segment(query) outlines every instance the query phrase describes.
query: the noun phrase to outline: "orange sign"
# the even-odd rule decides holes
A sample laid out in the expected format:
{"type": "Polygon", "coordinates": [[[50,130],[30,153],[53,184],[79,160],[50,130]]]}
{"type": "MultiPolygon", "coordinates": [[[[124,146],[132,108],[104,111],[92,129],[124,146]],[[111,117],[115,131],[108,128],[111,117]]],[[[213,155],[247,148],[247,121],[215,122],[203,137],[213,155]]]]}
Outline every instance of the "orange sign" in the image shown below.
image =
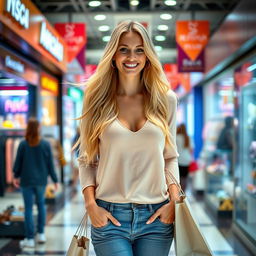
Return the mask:
{"type": "MultiPolygon", "coordinates": [[[[0,0],[0,21],[3,25],[16,34],[26,42],[33,48],[48,60],[58,67],[62,72],[66,72],[66,45],[64,40],[50,24],[42,14],[32,2],[28,0],[0,0]]],[[[8,35],[4,35],[8,38],[8,35]]]]}
{"type": "Polygon", "coordinates": [[[58,95],[58,80],[53,77],[49,75],[44,72],[42,72],[41,75],[41,88],[51,92],[52,93],[56,96],[58,95]]]}
{"type": "Polygon", "coordinates": [[[209,36],[209,22],[207,21],[177,21],[176,24],[176,41],[183,50],[188,56],[191,60],[195,61],[208,42],[209,36]]]}

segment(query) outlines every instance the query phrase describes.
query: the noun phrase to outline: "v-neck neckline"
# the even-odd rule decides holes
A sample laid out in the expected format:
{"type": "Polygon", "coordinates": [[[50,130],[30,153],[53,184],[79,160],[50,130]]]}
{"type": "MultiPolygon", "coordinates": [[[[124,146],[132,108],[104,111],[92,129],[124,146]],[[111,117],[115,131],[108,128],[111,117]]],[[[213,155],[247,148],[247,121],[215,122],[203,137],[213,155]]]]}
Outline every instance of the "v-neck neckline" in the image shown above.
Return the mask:
{"type": "Polygon", "coordinates": [[[148,119],[147,118],[143,125],[139,130],[135,131],[130,130],[130,129],[121,122],[117,116],[116,119],[120,126],[131,133],[134,134],[138,133],[143,130],[147,123],[148,123],[148,119]]]}

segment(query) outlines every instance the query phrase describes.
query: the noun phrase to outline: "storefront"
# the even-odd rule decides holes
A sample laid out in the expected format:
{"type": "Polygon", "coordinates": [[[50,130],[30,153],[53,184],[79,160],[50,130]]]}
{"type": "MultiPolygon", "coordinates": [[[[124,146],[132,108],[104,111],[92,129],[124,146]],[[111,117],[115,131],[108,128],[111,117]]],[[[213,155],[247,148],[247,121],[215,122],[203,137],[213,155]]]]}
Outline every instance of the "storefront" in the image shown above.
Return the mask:
{"type": "MultiPolygon", "coordinates": [[[[17,1],[5,0],[0,2],[0,87],[1,91],[0,100],[0,126],[2,138],[6,143],[2,141],[5,148],[8,139],[21,139],[24,135],[27,121],[29,117],[34,116],[38,118],[42,123],[42,136],[49,135],[58,141],[62,141],[62,134],[61,130],[62,122],[61,95],[57,94],[61,89],[61,84],[63,75],[66,71],[66,46],[64,41],[30,0],[17,1]]],[[[12,166],[15,156],[15,151],[12,146],[9,151],[12,152],[9,163],[5,166],[1,165],[1,169],[0,173],[3,173],[3,181],[2,188],[7,184],[11,184],[11,179],[5,177],[7,172],[8,166],[12,166]]],[[[59,167],[56,165],[59,177],[63,177],[59,167]]],[[[55,155],[58,163],[58,152],[55,155]]],[[[13,145],[16,143],[8,143],[13,145]]]]}
{"type": "Polygon", "coordinates": [[[256,53],[255,49],[256,45],[255,29],[256,20],[253,14],[249,20],[246,13],[255,13],[255,6],[249,1],[241,1],[231,14],[229,14],[219,29],[212,37],[206,50],[207,66],[207,73],[199,84],[203,88],[204,94],[204,128],[203,133],[204,145],[200,155],[199,161],[204,172],[205,178],[200,181],[205,181],[205,199],[207,204],[214,215],[219,217],[232,215],[234,231],[254,254],[256,253],[256,242],[255,231],[256,225],[255,212],[256,198],[255,151],[256,131],[255,127],[256,113],[256,94],[256,53]],[[234,29],[232,33],[240,36],[230,40],[229,36],[231,26],[234,29]],[[226,122],[226,129],[222,129],[226,122]]]}
{"type": "Polygon", "coordinates": [[[233,207],[233,190],[234,186],[233,179],[234,168],[233,163],[234,144],[235,122],[237,125],[237,119],[234,119],[234,104],[235,100],[233,72],[230,70],[221,74],[203,86],[204,108],[204,117],[203,140],[204,144],[203,149],[200,155],[200,160],[201,168],[205,171],[205,176],[202,182],[205,180],[205,199],[206,203],[216,216],[230,216],[231,218],[233,207]]]}
{"type": "Polygon", "coordinates": [[[255,244],[256,240],[256,236],[255,232],[256,226],[256,220],[255,216],[256,208],[256,51],[252,55],[240,62],[238,66],[234,70],[234,80],[236,88],[236,115],[239,121],[237,129],[239,136],[236,137],[237,148],[234,162],[236,167],[235,171],[234,208],[234,229],[236,233],[247,245],[256,254],[256,248],[255,244]]]}

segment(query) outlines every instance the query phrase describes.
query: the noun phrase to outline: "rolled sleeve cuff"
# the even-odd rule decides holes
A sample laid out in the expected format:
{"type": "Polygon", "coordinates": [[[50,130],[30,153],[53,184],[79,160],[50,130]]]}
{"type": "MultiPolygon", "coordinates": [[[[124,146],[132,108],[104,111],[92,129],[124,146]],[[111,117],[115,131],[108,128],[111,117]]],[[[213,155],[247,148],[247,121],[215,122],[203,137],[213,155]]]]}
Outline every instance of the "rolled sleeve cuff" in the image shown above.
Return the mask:
{"type": "Polygon", "coordinates": [[[79,162],[79,174],[80,184],[82,188],[82,192],[86,187],[91,186],[96,186],[96,179],[97,167],[95,166],[91,166],[84,163],[79,162]]]}

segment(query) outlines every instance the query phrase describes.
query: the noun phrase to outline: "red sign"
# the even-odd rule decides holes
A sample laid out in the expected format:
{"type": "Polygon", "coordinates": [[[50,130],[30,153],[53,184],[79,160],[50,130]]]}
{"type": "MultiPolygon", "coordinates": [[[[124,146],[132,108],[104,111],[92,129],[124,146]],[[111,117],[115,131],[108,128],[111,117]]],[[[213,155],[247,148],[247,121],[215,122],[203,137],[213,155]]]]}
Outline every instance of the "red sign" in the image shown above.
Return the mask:
{"type": "Polygon", "coordinates": [[[178,45],[182,48],[185,53],[191,60],[195,61],[199,55],[205,47],[208,41],[209,37],[209,22],[207,21],[177,21],[176,24],[176,41],[178,45]]]}
{"type": "Polygon", "coordinates": [[[176,64],[164,64],[164,70],[168,80],[170,84],[170,88],[174,90],[179,86],[179,82],[178,69],[176,64]]]}
{"type": "Polygon", "coordinates": [[[75,58],[76,58],[79,53],[86,43],[86,25],[83,23],[58,23],[54,25],[56,29],[64,39],[66,41],[68,48],[68,62],[70,63],[75,58]]]}
{"type": "Polygon", "coordinates": [[[171,63],[172,64],[168,63],[169,64],[164,64],[164,70],[168,80],[170,83],[170,88],[174,90],[175,90],[180,86],[182,86],[187,94],[191,90],[190,75],[189,73],[179,73],[178,70],[177,64],[171,63]]]}

